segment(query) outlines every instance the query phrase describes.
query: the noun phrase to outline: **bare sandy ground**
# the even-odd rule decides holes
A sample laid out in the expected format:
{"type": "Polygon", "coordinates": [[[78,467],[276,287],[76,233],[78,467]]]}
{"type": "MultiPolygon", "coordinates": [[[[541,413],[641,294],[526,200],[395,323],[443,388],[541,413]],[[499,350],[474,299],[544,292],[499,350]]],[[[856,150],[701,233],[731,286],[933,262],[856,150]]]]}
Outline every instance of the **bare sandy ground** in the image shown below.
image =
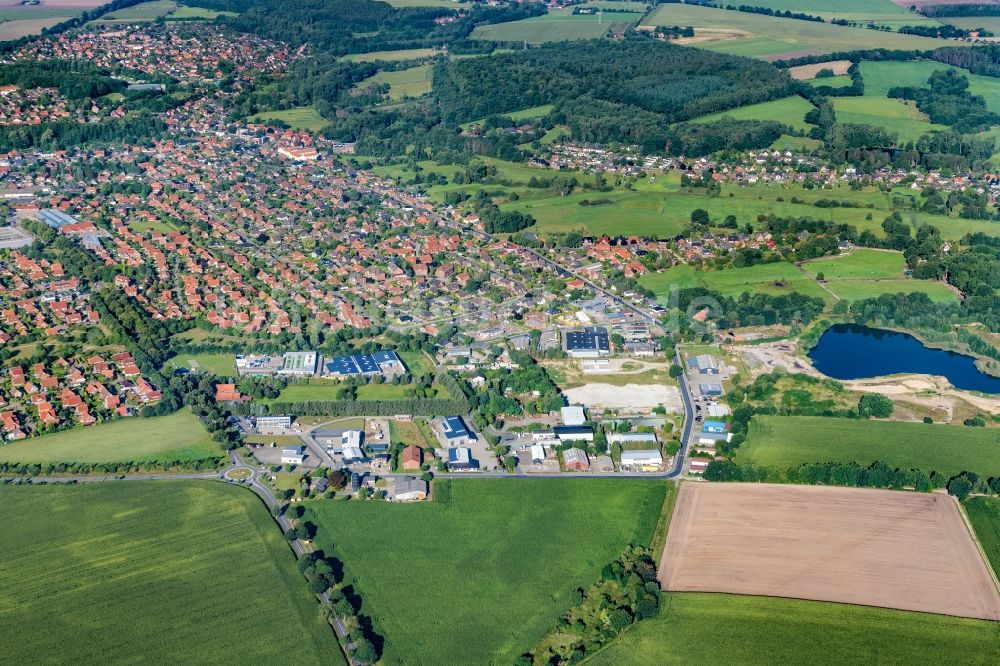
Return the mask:
{"type": "Polygon", "coordinates": [[[792,78],[798,80],[803,80],[814,79],[817,73],[823,69],[831,69],[836,75],[846,74],[852,63],[848,60],[839,60],[798,66],[789,68],[788,71],[792,78]]]}
{"type": "Polygon", "coordinates": [[[683,410],[680,394],[676,387],[657,384],[627,384],[622,386],[600,383],[590,383],[583,386],[563,391],[570,404],[582,404],[589,408],[628,409],[638,409],[647,410],[663,404],[668,412],[678,412],[683,410]]]}
{"type": "Polygon", "coordinates": [[[946,495],[877,490],[784,485],[684,483],[670,527],[659,577],[664,590],[718,592],[822,600],[1000,621],[1000,593],[953,499],[946,495]]]}

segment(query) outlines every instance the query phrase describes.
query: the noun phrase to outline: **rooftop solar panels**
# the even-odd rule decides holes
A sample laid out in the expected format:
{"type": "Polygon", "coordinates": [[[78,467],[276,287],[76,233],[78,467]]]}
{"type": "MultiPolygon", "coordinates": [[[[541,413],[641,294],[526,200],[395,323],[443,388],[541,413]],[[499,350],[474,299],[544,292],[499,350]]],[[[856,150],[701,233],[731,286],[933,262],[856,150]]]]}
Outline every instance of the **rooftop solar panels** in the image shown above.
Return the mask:
{"type": "Polygon", "coordinates": [[[382,350],[369,354],[360,354],[334,357],[327,360],[325,365],[327,374],[344,376],[355,375],[369,375],[387,372],[397,369],[397,364],[401,367],[401,363],[395,352],[391,350],[382,350]]]}

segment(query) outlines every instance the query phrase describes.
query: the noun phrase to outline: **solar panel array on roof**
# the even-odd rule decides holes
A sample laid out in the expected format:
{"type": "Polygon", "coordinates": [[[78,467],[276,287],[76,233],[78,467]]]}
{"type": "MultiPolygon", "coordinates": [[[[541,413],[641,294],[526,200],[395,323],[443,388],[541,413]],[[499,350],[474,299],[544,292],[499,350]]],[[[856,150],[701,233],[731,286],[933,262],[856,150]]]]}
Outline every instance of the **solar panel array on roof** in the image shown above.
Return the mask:
{"type": "Polygon", "coordinates": [[[392,370],[394,365],[401,362],[395,352],[391,350],[381,350],[370,354],[363,354],[333,357],[326,362],[327,373],[337,375],[354,375],[359,374],[366,375],[375,374],[392,370]]]}
{"type": "Polygon", "coordinates": [[[77,223],[76,219],[58,210],[46,209],[39,211],[39,215],[47,225],[53,228],[58,229],[68,225],[77,223]]]}
{"type": "Polygon", "coordinates": [[[566,333],[566,345],[567,351],[587,351],[610,352],[609,336],[606,329],[595,327],[566,333]]]}
{"type": "Polygon", "coordinates": [[[444,418],[443,427],[443,433],[448,440],[454,439],[467,438],[470,434],[460,416],[448,416],[444,418]]]}

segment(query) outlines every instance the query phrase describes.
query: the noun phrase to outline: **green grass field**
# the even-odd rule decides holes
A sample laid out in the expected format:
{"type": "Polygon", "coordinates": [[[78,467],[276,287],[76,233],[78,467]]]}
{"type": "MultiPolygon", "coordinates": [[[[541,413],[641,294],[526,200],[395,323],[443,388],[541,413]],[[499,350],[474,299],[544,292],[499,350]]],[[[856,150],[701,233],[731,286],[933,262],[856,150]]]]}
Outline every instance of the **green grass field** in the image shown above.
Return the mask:
{"type": "MultiPolygon", "coordinates": [[[[692,45],[749,56],[764,56],[811,50],[827,53],[874,48],[897,49],[932,49],[950,44],[943,40],[820,23],[685,4],[665,4],[660,6],[645,20],[643,24],[663,26],[694,26],[697,39],[698,28],[739,30],[748,35],[739,39],[693,43],[692,45]],[[741,42],[746,42],[746,51],[740,52],[741,42]]],[[[889,1],[878,0],[881,6],[889,1]]]]}
{"type": "Polygon", "coordinates": [[[901,86],[927,87],[927,80],[933,72],[956,69],[969,80],[969,89],[971,93],[983,97],[989,110],[1000,114],[1000,80],[988,77],[975,75],[964,69],[950,67],[942,63],[930,61],[882,62],[863,61],[859,66],[864,80],[866,96],[870,95],[884,97],[892,87],[901,86]]]}
{"type": "Polygon", "coordinates": [[[432,84],[433,65],[427,64],[398,71],[381,71],[369,78],[357,84],[355,88],[362,88],[377,84],[386,84],[390,86],[388,96],[390,100],[395,101],[408,97],[417,97],[431,92],[432,84]]]}
{"type": "Polygon", "coordinates": [[[72,429],[8,444],[0,445],[0,462],[37,463],[60,462],[101,463],[125,461],[145,461],[182,460],[191,462],[219,457],[223,453],[196,417],[185,409],[168,416],[148,418],[133,417],[87,427],[72,429]]]}
{"type": "Polygon", "coordinates": [[[251,122],[257,121],[262,122],[277,120],[282,121],[294,129],[312,131],[318,131],[327,125],[328,121],[321,116],[314,106],[308,106],[285,110],[259,113],[246,119],[251,122]]]}
{"type": "Polygon", "coordinates": [[[602,37],[615,23],[636,21],[641,17],[640,13],[617,12],[600,16],[596,15],[574,15],[572,7],[567,9],[551,10],[546,15],[504,23],[481,25],[475,28],[470,37],[474,39],[513,42],[526,42],[533,44],[557,41],[591,39],[602,37]]]}
{"type": "Polygon", "coordinates": [[[988,30],[996,34],[1000,34],[1000,16],[985,16],[981,17],[941,17],[941,22],[947,23],[956,27],[968,30],[973,30],[981,28],[988,30]]]}
{"type": "Polygon", "coordinates": [[[931,659],[941,665],[994,664],[1000,657],[1000,624],[938,615],[812,601],[702,593],[671,593],[665,596],[664,610],[656,618],[639,623],[588,662],[588,666],[637,666],[649,664],[809,664],[839,666],[843,664],[919,664],[931,659]]]}
{"type": "Polygon", "coordinates": [[[219,16],[237,16],[239,12],[225,11],[218,11],[197,7],[179,6],[176,11],[172,12],[166,16],[166,21],[176,21],[196,19],[207,20],[212,20],[219,16]]]}
{"type": "Polygon", "coordinates": [[[804,463],[853,462],[865,466],[880,460],[894,467],[925,470],[951,476],[966,470],[988,477],[1000,474],[1000,446],[995,432],[990,429],[908,422],[866,421],[816,417],[758,416],[752,418],[746,442],[739,449],[735,460],[739,463],[752,463],[785,470],[804,463]]]}
{"type": "Polygon", "coordinates": [[[972,497],[965,501],[963,505],[978,539],[995,574],[1000,575],[1000,499],[993,497],[972,497]]]}
{"type": "Polygon", "coordinates": [[[833,2],[826,0],[761,0],[753,6],[765,7],[779,11],[788,11],[805,13],[810,15],[859,21],[875,20],[879,22],[886,21],[903,21],[910,25],[931,22],[928,18],[908,11],[903,7],[889,0],[837,0],[833,2]]]}
{"type": "Polygon", "coordinates": [[[931,123],[912,103],[867,94],[860,97],[843,97],[830,99],[833,104],[837,122],[863,124],[881,127],[897,135],[901,142],[916,141],[921,136],[933,131],[944,130],[945,126],[931,123]]]}
{"type": "Polygon", "coordinates": [[[848,87],[853,84],[853,79],[847,75],[840,75],[831,77],[807,79],[805,82],[815,87],[822,87],[839,88],[848,87]]]}
{"type": "Polygon", "coordinates": [[[452,0],[384,0],[389,4],[397,8],[437,8],[462,9],[468,7],[468,4],[459,3],[452,0]]]}
{"type": "Polygon", "coordinates": [[[152,0],[106,14],[92,22],[97,24],[118,23],[150,22],[178,9],[178,3],[174,0],[152,0]]]}
{"type": "Polygon", "coordinates": [[[901,278],[904,272],[905,262],[902,253],[861,248],[857,248],[848,254],[809,261],[802,264],[802,268],[811,275],[815,276],[822,272],[826,280],[852,279],[901,278]]]}
{"type": "Polygon", "coordinates": [[[430,57],[436,55],[442,54],[445,52],[431,48],[419,48],[417,49],[411,49],[384,51],[379,51],[346,55],[342,59],[357,62],[367,62],[408,60],[430,57]]]}
{"type": "Polygon", "coordinates": [[[958,295],[944,283],[924,280],[905,279],[871,281],[863,280],[848,280],[832,281],[825,286],[841,299],[852,301],[877,297],[883,294],[906,293],[914,293],[919,292],[927,294],[933,302],[952,303],[959,301],[958,295]]]}
{"type": "Polygon", "coordinates": [[[438,486],[434,502],[398,506],[369,502],[309,502],[308,514],[319,527],[318,547],[335,549],[364,602],[362,613],[372,615],[376,629],[387,639],[382,664],[508,664],[542,637],[565,610],[574,604],[573,591],[597,580],[604,565],[619,555],[626,544],[650,542],[665,498],[666,483],[592,479],[500,480],[452,480],[448,500],[438,486]]]}
{"type": "MultiPolygon", "coordinates": [[[[289,385],[282,390],[278,398],[271,400],[260,400],[264,404],[284,402],[336,401],[338,392],[342,387],[338,381],[327,383],[303,384],[289,385]]],[[[358,388],[357,395],[357,400],[396,400],[405,398],[405,391],[413,386],[409,384],[398,385],[388,384],[367,384],[358,388]]],[[[431,386],[437,391],[438,397],[447,397],[447,389],[442,385],[436,383],[431,386]]]]}
{"type": "Polygon", "coordinates": [[[225,377],[236,377],[235,358],[232,353],[200,353],[198,354],[181,354],[170,359],[167,363],[167,368],[178,369],[183,369],[208,372],[215,375],[225,377]]]}
{"type": "Polygon", "coordinates": [[[804,115],[815,107],[800,96],[791,96],[783,99],[751,105],[718,113],[708,115],[697,118],[692,122],[699,123],[705,123],[717,121],[725,117],[741,120],[770,120],[780,122],[799,130],[807,130],[812,127],[804,121],[804,115]]]}
{"type": "Polygon", "coordinates": [[[181,481],[153,482],[143,481],[44,487],[0,486],[0,521],[18,528],[6,530],[0,557],[0,620],[4,627],[6,661],[28,664],[230,664],[241,655],[252,655],[253,663],[344,664],[331,630],[320,622],[316,604],[296,570],[294,556],[262,503],[248,491],[212,482],[181,481]]]}
{"type": "Polygon", "coordinates": [[[639,281],[641,285],[651,290],[659,296],[667,296],[674,285],[681,289],[701,286],[728,296],[738,296],[745,292],[775,294],[786,294],[796,291],[812,296],[828,299],[829,297],[812,277],[804,273],[791,263],[785,261],[748,267],[713,271],[696,271],[690,265],[682,264],[657,273],[649,273],[642,276],[639,281]]]}

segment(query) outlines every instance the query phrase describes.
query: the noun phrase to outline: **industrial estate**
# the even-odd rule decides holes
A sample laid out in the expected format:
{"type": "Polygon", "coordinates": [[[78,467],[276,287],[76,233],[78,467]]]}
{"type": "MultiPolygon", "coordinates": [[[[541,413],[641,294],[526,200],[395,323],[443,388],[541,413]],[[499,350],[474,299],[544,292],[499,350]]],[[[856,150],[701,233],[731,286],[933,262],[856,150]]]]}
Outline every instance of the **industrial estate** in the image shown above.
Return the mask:
{"type": "Polygon", "coordinates": [[[1000,4],[994,0],[761,0],[738,6],[705,0],[14,0],[0,4],[0,515],[9,527],[0,541],[0,610],[11,664],[514,664],[1000,664],[1000,37],[1000,4]]]}

